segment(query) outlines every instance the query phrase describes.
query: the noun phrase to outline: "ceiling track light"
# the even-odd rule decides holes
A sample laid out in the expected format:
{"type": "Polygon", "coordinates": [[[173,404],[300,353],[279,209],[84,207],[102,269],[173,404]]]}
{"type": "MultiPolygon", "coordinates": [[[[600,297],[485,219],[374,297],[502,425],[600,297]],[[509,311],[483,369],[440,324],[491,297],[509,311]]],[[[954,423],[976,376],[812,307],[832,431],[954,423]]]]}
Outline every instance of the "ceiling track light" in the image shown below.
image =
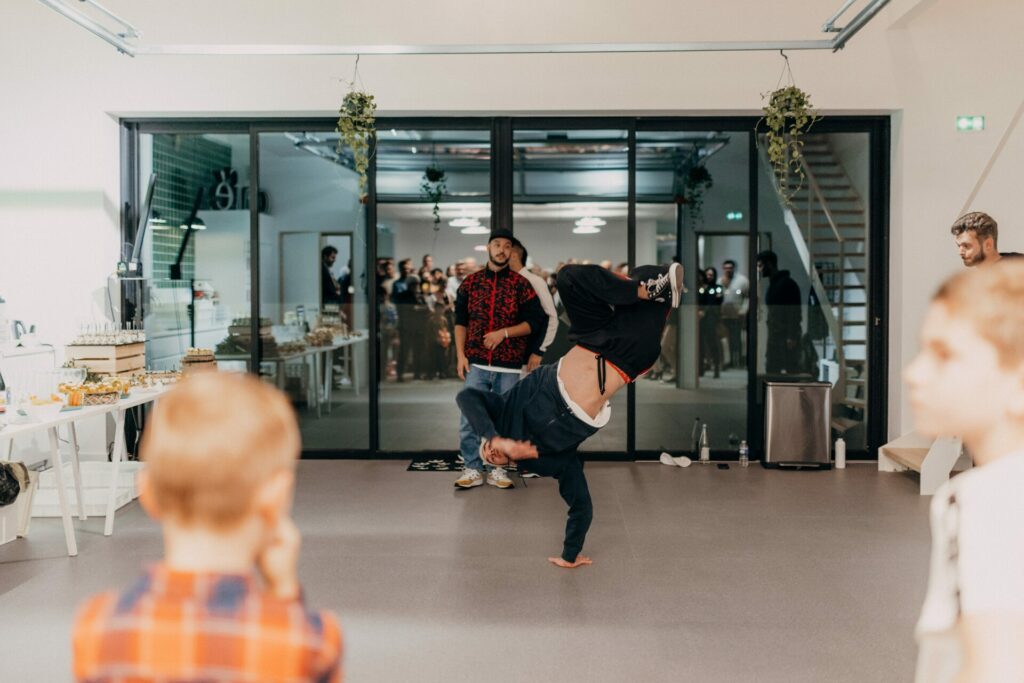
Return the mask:
{"type": "Polygon", "coordinates": [[[43,4],[110,44],[120,52],[131,57],[181,55],[236,56],[296,55],[309,56],[340,55],[440,55],[523,54],[591,54],[713,52],[804,50],[840,50],[891,1],[871,0],[841,29],[834,24],[855,3],[849,0],[823,24],[823,32],[831,37],[826,39],[786,41],[724,41],[636,43],[464,44],[436,45],[327,45],[305,44],[171,44],[141,45],[137,42],[142,32],[93,0],[83,0],[81,4],[89,4],[105,17],[106,26],[64,0],[38,0],[43,4]]]}

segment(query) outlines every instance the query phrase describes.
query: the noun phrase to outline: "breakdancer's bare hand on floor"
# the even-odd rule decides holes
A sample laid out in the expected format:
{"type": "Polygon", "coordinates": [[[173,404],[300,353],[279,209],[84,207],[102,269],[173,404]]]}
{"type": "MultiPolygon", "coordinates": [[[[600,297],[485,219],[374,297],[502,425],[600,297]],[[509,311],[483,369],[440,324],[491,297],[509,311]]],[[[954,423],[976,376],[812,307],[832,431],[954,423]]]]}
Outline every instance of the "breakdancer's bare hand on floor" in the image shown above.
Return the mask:
{"type": "Polygon", "coordinates": [[[579,555],[574,562],[570,563],[559,557],[549,557],[547,560],[558,567],[571,569],[586,565],[590,565],[594,562],[588,557],[579,555]]]}
{"type": "Polygon", "coordinates": [[[483,445],[482,454],[489,464],[499,466],[505,465],[512,461],[531,459],[540,457],[536,448],[530,441],[521,441],[495,436],[483,445]]]}

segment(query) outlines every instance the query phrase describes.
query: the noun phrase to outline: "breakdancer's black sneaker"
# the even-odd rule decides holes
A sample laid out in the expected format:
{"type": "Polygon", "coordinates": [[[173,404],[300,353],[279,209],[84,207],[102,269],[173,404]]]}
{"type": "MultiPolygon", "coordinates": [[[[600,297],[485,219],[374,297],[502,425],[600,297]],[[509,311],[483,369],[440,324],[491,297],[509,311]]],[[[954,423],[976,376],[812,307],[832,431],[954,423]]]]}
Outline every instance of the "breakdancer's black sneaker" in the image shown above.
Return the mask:
{"type": "Polygon", "coordinates": [[[651,278],[642,283],[647,289],[649,301],[669,302],[673,308],[677,308],[681,300],[681,295],[683,288],[683,269],[680,263],[672,263],[663,274],[656,278],[651,278]]]}

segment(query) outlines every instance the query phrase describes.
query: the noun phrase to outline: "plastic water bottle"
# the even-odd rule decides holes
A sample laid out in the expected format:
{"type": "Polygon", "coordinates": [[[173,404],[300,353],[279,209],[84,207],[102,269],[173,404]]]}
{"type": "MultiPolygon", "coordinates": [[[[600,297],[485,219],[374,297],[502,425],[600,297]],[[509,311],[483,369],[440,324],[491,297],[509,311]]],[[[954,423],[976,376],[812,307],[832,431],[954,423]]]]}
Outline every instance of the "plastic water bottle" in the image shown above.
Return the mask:
{"type": "Polygon", "coordinates": [[[700,453],[699,460],[701,464],[710,464],[710,451],[707,427],[706,423],[702,425],[700,440],[700,453]]]}
{"type": "Polygon", "coordinates": [[[744,468],[749,466],[749,450],[747,442],[744,440],[740,442],[739,451],[739,465],[744,468]]]}
{"type": "Polygon", "coordinates": [[[846,447],[845,440],[841,437],[835,441],[835,465],[836,469],[846,469],[846,447]]]}

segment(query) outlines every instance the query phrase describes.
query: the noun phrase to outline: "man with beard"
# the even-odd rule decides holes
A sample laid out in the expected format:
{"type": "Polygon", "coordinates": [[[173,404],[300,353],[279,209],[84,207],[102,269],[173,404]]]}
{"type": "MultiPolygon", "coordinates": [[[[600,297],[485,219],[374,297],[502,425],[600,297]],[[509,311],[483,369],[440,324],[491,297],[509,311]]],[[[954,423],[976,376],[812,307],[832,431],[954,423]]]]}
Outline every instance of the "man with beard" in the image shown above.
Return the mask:
{"type": "MultiPolygon", "coordinates": [[[[497,229],[492,232],[488,245],[489,258],[486,267],[466,276],[457,291],[455,310],[455,340],[458,374],[468,388],[501,394],[507,391],[519,380],[522,368],[531,355],[538,354],[547,320],[536,293],[528,280],[509,268],[514,236],[507,230],[497,229]]],[[[463,414],[460,423],[460,450],[465,469],[454,486],[465,489],[482,485],[484,465],[479,454],[480,437],[463,414]]],[[[488,470],[486,482],[500,489],[513,488],[513,483],[501,466],[488,470]]]]}
{"type": "Polygon", "coordinates": [[[1015,252],[1001,253],[997,249],[998,233],[998,224],[991,216],[983,212],[971,212],[960,217],[951,228],[961,259],[965,266],[970,267],[981,265],[990,265],[998,262],[1002,258],[1019,258],[1023,255],[1015,252]]]}

